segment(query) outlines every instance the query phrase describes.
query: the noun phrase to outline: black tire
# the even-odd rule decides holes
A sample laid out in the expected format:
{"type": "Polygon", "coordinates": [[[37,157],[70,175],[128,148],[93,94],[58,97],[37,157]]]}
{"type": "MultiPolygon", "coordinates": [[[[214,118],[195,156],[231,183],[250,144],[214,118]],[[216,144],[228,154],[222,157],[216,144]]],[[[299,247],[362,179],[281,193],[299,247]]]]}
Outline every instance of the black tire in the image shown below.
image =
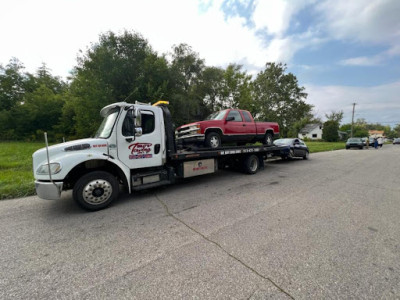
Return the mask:
{"type": "Polygon", "coordinates": [[[119,190],[119,184],[115,176],[107,172],[101,171],[95,171],[84,175],[77,181],[73,189],[73,197],[76,202],[83,208],[90,211],[96,211],[105,208],[118,198],[119,190]]]}
{"type": "Polygon", "coordinates": [[[291,149],[289,150],[288,159],[294,159],[295,156],[294,151],[295,150],[291,149]]]}
{"type": "Polygon", "coordinates": [[[266,133],[263,140],[263,144],[268,145],[269,145],[269,146],[273,144],[273,137],[271,133],[266,133]]]}
{"type": "Polygon", "coordinates": [[[256,155],[250,155],[246,157],[243,163],[244,172],[248,174],[253,174],[257,173],[258,169],[260,164],[259,159],[256,155]]]}
{"type": "Polygon", "coordinates": [[[307,160],[309,157],[309,151],[306,151],[306,153],[303,157],[304,160],[307,160]]]}
{"type": "Polygon", "coordinates": [[[217,148],[221,147],[221,138],[219,134],[215,132],[211,132],[206,135],[205,142],[205,146],[211,148],[217,148]]]}

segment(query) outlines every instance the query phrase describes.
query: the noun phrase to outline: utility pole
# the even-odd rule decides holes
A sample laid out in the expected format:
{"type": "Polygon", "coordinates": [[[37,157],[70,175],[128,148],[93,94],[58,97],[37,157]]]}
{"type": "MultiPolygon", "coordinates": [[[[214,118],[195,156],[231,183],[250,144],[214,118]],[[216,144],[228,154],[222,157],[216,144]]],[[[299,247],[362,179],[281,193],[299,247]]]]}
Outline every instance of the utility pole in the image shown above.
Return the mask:
{"type": "Polygon", "coordinates": [[[353,103],[353,108],[352,117],[351,132],[351,137],[353,137],[353,131],[354,121],[354,117],[355,107],[356,103],[353,103]]]}

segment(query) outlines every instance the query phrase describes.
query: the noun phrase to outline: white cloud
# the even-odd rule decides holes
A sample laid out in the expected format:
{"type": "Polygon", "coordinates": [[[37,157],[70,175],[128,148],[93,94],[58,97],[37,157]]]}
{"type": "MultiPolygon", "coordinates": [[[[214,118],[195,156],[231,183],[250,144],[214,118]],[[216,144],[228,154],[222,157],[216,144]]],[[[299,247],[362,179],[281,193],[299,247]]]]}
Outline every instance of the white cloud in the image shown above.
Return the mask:
{"type": "MultiPolygon", "coordinates": [[[[174,44],[187,43],[206,60],[207,65],[224,66],[230,63],[245,62],[248,66],[259,70],[269,61],[279,61],[288,62],[298,48],[299,43],[290,37],[278,37],[267,42],[255,33],[257,29],[247,27],[245,19],[238,16],[226,17],[220,8],[222,1],[192,1],[184,0],[162,1],[154,0],[140,1],[114,0],[112,4],[105,0],[89,0],[85,1],[73,0],[37,0],[33,2],[29,0],[7,0],[1,4],[1,10],[9,12],[0,21],[0,35],[3,41],[0,56],[0,62],[5,63],[13,56],[18,58],[27,66],[27,71],[34,72],[44,61],[55,75],[65,76],[76,64],[76,57],[80,49],[85,50],[92,43],[96,43],[100,34],[109,31],[120,32],[126,29],[141,33],[158,53],[167,53],[174,44]],[[199,12],[199,3],[208,8],[199,12]],[[15,22],[16,15],[19,21],[15,22]]],[[[275,32],[282,32],[288,27],[290,16],[295,10],[285,2],[277,1],[280,13],[271,21],[268,26],[275,32]]],[[[270,11],[261,1],[255,13],[261,10],[270,11]]],[[[271,11],[275,11],[276,7],[272,5],[271,11]]]]}
{"type": "Polygon", "coordinates": [[[357,103],[356,108],[356,115],[355,119],[360,118],[365,118],[369,123],[382,122],[386,126],[388,121],[396,123],[400,123],[400,119],[399,115],[400,109],[400,103],[399,99],[400,91],[400,81],[392,83],[378,86],[368,87],[325,86],[305,85],[308,96],[307,103],[313,104],[315,107],[314,109],[318,116],[323,117],[333,111],[344,110],[344,118],[342,123],[347,123],[351,122],[352,107],[352,103],[357,103]]]}
{"type": "Polygon", "coordinates": [[[184,0],[162,1],[154,0],[140,1],[114,0],[111,5],[109,1],[103,0],[89,0],[85,1],[73,0],[38,0],[34,1],[26,0],[5,0],[0,5],[0,10],[9,12],[0,19],[0,35],[2,39],[2,47],[0,51],[0,62],[5,63],[12,57],[18,57],[25,65],[28,71],[33,73],[44,61],[55,75],[66,76],[76,63],[76,57],[80,49],[85,50],[92,43],[96,43],[100,34],[108,31],[119,32],[125,30],[131,30],[141,33],[159,54],[169,52],[174,44],[187,43],[210,65],[222,66],[240,61],[246,61],[250,64],[261,68],[267,61],[277,55],[266,48],[262,40],[256,36],[254,29],[246,28],[246,20],[237,16],[227,18],[220,9],[221,1],[200,1],[208,9],[199,12],[199,2],[184,0]]]}
{"type": "Polygon", "coordinates": [[[380,65],[383,59],[384,58],[380,55],[376,55],[378,56],[370,56],[372,57],[364,56],[356,57],[343,60],[340,63],[343,65],[362,66],[375,66],[380,65]]]}
{"type": "Polygon", "coordinates": [[[257,30],[261,30],[265,29],[269,35],[273,35],[279,38],[283,36],[289,27],[292,17],[302,9],[308,5],[314,3],[316,0],[271,0],[267,1],[259,0],[255,2],[255,11],[253,15],[253,21],[257,30]]]}
{"type": "Polygon", "coordinates": [[[361,0],[340,0],[332,1],[328,0],[318,4],[317,9],[321,14],[322,26],[326,27],[329,34],[336,39],[344,39],[355,40],[367,43],[381,43],[390,45],[398,43],[400,35],[400,1],[396,0],[371,0],[367,1],[361,0]]]}

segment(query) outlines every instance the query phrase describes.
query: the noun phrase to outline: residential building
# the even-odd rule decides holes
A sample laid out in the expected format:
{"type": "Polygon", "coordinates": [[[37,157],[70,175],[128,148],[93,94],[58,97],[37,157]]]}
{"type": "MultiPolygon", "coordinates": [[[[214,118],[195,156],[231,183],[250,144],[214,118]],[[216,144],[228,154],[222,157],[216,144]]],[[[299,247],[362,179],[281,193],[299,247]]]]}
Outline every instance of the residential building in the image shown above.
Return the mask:
{"type": "Polygon", "coordinates": [[[303,139],[308,138],[306,139],[315,140],[322,139],[322,131],[323,125],[321,124],[308,124],[303,128],[301,129],[298,135],[298,138],[303,139]]]}

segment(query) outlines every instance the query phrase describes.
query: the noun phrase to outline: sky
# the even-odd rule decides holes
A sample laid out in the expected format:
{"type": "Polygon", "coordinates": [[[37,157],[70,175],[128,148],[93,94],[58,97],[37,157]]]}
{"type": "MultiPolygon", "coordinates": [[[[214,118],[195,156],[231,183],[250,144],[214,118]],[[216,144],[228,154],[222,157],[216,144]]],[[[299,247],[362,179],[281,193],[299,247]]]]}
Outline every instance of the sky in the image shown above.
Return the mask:
{"type": "Polygon", "coordinates": [[[254,75],[264,69],[267,62],[281,62],[287,65],[287,72],[293,73],[308,94],[306,102],[314,106],[314,115],[324,120],[327,113],[344,111],[343,123],[351,123],[353,103],[356,103],[354,121],[363,117],[367,122],[393,126],[400,123],[400,0],[150,0],[0,0],[0,64],[5,66],[13,56],[17,58],[24,64],[26,72],[34,73],[44,62],[53,75],[66,79],[76,64],[80,50],[85,51],[99,40],[99,35],[109,31],[120,34],[125,30],[140,33],[160,55],[171,51],[172,47],[185,42],[210,66],[226,67],[230,63],[240,64],[247,73],[254,75]]]}

